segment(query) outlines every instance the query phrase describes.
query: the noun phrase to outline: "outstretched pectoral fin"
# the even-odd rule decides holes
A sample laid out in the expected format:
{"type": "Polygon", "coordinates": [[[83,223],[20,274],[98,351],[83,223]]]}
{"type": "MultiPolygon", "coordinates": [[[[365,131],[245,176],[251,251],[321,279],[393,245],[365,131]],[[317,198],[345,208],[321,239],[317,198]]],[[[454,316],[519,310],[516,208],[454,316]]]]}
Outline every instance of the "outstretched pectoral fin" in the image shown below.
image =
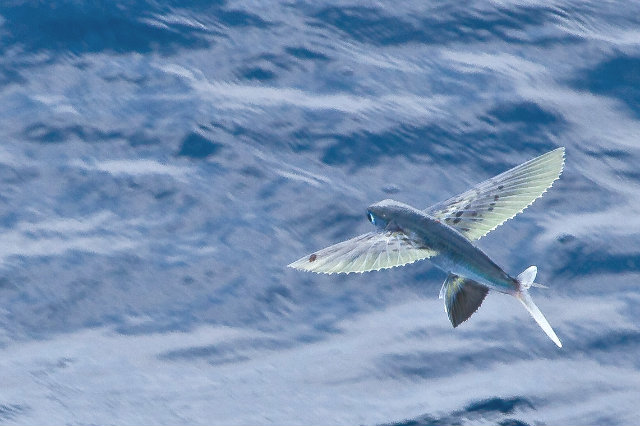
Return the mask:
{"type": "Polygon", "coordinates": [[[328,247],[306,256],[292,263],[288,266],[296,269],[328,274],[337,273],[365,272],[400,266],[431,257],[437,253],[433,250],[423,246],[421,242],[412,239],[402,232],[394,230],[393,231],[375,232],[367,233],[328,247]]]}
{"type": "Polygon", "coordinates": [[[472,280],[453,274],[449,274],[442,287],[439,297],[444,299],[445,310],[454,328],[466,320],[479,308],[488,292],[488,288],[472,280]]]}
{"type": "Polygon", "coordinates": [[[477,240],[523,210],[546,191],[561,174],[564,163],[564,148],[559,148],[524,163],[483,182],[463,193],[427,208],[425,212],[453,227],[471,240],[477,240]]]}

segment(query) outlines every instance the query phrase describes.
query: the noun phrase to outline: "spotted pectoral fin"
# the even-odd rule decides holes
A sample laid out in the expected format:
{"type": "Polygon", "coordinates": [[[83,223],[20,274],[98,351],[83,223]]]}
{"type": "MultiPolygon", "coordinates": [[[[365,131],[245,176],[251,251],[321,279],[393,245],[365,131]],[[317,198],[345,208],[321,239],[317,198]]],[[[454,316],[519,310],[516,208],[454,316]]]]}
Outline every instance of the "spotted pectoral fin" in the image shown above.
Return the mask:
{"type": "Polygon", "coordinates": [[[361,235],[354,238],[328,247],[306,256],[287,266],[302,270],[325,274],[340,273],[364,272],[400,266],[433,256],[436,252],[411,239],[401,231],[395,231],[373,232],[361,235]]]}
{"type": "Polygon", "coordinates": [[[425,212],[453,227],[471,240],[477,240],[523,210],[546,191],[561,174],[564,163],[564,148],[559,148],[517,166],[479,184],[465,192],[425,209],[425,212]]]}
{"type": "Polygon", "coordinates": [[[488,288],[472,280],[453,274],[449,274],[442,287],[440,294],[440,298],[444,299],[445,310],[454,328],[469,318],[481,305],[488,292],[488,288]]]}

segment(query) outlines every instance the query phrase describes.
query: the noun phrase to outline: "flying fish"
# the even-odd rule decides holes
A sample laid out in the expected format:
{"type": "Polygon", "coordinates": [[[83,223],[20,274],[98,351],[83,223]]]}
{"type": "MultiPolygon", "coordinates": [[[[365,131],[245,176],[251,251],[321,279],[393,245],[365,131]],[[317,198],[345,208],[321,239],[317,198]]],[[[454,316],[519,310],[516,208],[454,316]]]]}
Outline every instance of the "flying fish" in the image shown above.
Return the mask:
{"type": "Polygon", "coordinates": [[[450,321],[454,328],[468,319],[479,307],[490,290],[508,294],[519,300],[547,335],[559,347],[563,346],[555,332],[529,295],[529,287],[545,287],[534,282],[537,272],[536,266],[531,266],[515,277],[507,273],[473,243],[509,219],[521,212],[544,193],[562,173],[564,162],[564,148],[558,148],[506,171],[477,185],[465,192],[422,210],[394,200],[384,200],[367,207],[367,217],[377,230],[328,247],[301,258],[287,266],[301,270],[327,274],[375,271],[428,259],[448,274],[439,293],[450,321]]]}

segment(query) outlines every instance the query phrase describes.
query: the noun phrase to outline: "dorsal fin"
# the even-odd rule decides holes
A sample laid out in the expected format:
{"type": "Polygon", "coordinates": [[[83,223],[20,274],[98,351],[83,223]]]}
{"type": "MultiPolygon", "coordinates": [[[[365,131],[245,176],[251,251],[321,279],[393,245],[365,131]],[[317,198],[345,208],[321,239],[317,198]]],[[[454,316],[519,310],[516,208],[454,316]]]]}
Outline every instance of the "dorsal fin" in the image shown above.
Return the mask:
{"type": "Polygon", "coordinates": [[[453,274],[449,274],[442,287],[439,297],[444,299],[445,310],[454,328],[469,318],[480,306],[488,292],[488,288],[472,280],[453,274]]]}

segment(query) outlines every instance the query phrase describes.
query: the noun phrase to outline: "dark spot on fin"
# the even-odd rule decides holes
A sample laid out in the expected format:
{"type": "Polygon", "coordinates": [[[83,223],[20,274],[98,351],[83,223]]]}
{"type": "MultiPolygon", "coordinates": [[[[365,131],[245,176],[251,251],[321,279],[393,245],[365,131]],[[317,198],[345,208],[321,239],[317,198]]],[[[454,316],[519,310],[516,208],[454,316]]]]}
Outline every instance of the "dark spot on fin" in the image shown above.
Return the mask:
{"type": "Polygon", "coordinates": [[[496,201],[500,198],[499,195],[495,195],[494,197],[494,201],[496,201]]]}
{"type": "Polygon", "coordinates": [[[456,212],[455,216],[459,218],[463,213],[463,211],[461,210],[457,212],[456,212]]]}
{"type": "Polygon", "coordinates": [[[317,255],[316,254],[312,254],[311,256],[310,254],[309,261],[309,262],[313,262],[317,259],[317,255]]]}
{"type": "Polygon", "coordinates": [[[504,185],[499,185],[498,188],[498,190],[502,190],[504,187],[504,185]]]}
{"type": "Polygon", "coordinates": [[[477,211],[473,211],[471,214],[472,217],[476,217],[478,215],[477,211]]]}
{"type": "Polygon", "coordinates": [[[457,218],[452,222],[455,224],[459,223],[461,220],[459,217],[457,218]]]}

